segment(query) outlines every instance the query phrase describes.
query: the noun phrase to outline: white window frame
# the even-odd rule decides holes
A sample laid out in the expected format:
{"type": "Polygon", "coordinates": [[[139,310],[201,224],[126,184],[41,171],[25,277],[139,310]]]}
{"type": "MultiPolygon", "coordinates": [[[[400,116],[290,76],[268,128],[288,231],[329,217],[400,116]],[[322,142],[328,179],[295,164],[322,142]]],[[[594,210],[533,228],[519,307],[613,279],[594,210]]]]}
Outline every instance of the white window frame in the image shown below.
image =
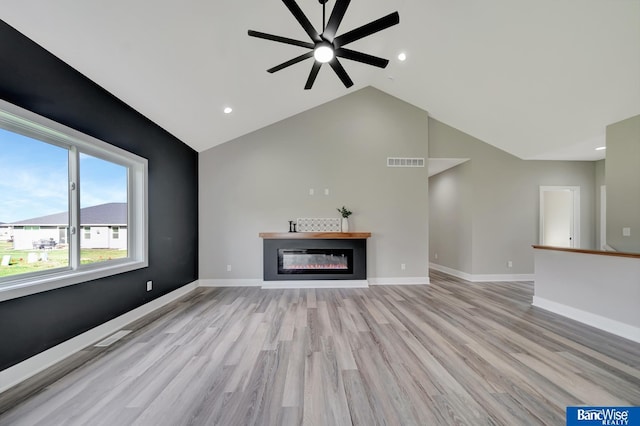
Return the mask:
{"type": "Polygon", "coordinates": [[[0,280],[0,302],[11,299],[89,281],[148,267],[148,163],[146,159],[4,101],[0,100],[0,127],[47,143],[69,149],[69,219],[69,267],[7,277],[0,280]],[[85,153],[127,167],[128,217],[127,231],[128,247],[127,258],[81,265],[79,260],[80,238],[84,231],[80,224],[79,185],[81,184],[78,170],[79,152],[85,153]]]}

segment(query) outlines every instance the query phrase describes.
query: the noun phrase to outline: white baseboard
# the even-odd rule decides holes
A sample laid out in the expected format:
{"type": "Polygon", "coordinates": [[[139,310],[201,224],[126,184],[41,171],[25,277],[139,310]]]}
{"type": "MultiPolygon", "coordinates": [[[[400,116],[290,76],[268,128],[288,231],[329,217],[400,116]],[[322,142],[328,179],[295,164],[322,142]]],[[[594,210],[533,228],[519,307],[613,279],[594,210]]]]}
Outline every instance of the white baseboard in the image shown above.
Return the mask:
{"type": "Polygon", "coordinates": [[[429,277],[380,277],[378,278],[369,278],[368,280],[370,285],[427,285],[431,283],[429,277]]]}
{"type": "Polygon", "coordinates": [[[294,280],[288,280],[284,281],[262,281],[262,289],[285,289],[308,288],[368,288],[368,280],[302,280],[298,281],[294,280]]]}
{"type": "Polygon", "coordinates": [[[532,305],[539,308],[552,312],[602,330],[633,341],[640,343],[640,328],[605,317],[582,310],[546,299],[534,296],[532,305]]]}
{"type": "Polygon", "coordinates": [[[199,287],[258,287],[262,285],[263,280],[258,278],[259,279],[199,279],[199,287]]]}
{"type": "Polygon", "coordinates": [[[261,287],[267,289],[308,288],[365,288],[371,285],[426,285],[431,283],[429,277],[385,277],[381,278],[370,278],[366,280],[292,280],[270,281],[264,281],[260,279],[199,279],[199,287],[261,287]]]}
{"type": "Polygon", "coordinates": [[[430,268],[471,282],[495,282],[518,281],[534,281],[535,274],[470,274],[441,265],[433,263],[430,263],[430,268]]]}
{"type": "Polygon", "coordinates": [[[128,324],[177,299],[196,289],[199,281],[194,281],[133,310],[98,326],[15,365],[4,370],[0,371],[0,393],[1,393],[83,349],[109,336],[128,324]]]}
{"type": "Polygon", "coordinates": [[[472,274],[472,282],[501,282],[524,281],[534,281],[536,275],[532,274],[472,274]]]}

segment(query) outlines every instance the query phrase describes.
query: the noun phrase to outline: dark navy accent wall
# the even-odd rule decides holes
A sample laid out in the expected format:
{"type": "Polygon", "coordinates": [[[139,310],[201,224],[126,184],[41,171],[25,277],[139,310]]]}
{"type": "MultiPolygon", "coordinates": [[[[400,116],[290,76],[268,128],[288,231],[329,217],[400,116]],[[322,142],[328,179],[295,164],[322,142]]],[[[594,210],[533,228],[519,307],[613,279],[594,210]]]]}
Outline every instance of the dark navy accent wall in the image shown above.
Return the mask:
{"type": "Polygon", "coordinates": [[[198,279],[198,153],[20,33],[0,20],[0,98],[7,101],[148,159],[149,171],[149,267],[118,275],[7,301],[0,303],[0,371],[191,282],[198,279]],[[153,291],[146,292],[146,280],[153,280],[153,291]]]}

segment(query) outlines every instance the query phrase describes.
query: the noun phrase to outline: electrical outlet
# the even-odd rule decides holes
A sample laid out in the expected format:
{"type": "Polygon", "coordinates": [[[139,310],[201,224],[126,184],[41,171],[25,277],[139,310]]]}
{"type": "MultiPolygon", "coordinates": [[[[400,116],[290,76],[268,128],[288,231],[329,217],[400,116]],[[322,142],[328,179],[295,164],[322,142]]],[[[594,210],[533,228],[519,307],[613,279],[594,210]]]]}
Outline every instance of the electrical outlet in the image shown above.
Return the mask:
{"type": "Polygon", "coordinates": [[[328,196],[330,192],[328,188],[325,188],[324,191],[324,195],[327,196],[328,196]]]}
{"type": "Polygon", "coordinates": [[[401,263],[401,270],[406,270],[406,265],[405,263],[401,263]]]}
{"type": "Polygon", "coordinates": [[[434,257],[437,261],[438,257],[438,253],[435,253],[434,256],[434,257]]]}
{"type": "Polygon", "coordinates": [[[513,263],[512,261],[508,261],[507,264],[508,268],[512,268],[513,267],[513,263]]]}
{"type": "Polygon", "coordinates": [[[226,267],[227,272],[233,271],[232,270],[232,265],[230,264],[229,263],[226,267]]]}
{"type": "Polygon", "coordinates": [[[146,291],[151,291],[153,287],[153,285],[152,281],[147,281],[146,284],[146,291]]]}
{"type": "Polygon", "coordinates": [[[313,188],[310,188],[309,191],[309,195],[312,196],[313,196],[315,192],[313,188]]]}

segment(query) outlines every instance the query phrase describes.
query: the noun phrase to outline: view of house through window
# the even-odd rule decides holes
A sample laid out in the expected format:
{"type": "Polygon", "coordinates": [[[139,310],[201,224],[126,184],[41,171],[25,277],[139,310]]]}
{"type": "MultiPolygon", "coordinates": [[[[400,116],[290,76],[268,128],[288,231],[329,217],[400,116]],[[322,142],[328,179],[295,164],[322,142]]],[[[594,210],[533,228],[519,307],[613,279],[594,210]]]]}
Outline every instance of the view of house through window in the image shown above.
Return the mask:
{"type": "Polygon", "coordinates": [[[124,234],[127,227],[127,168],[123,166],[86,154],[80,153],[80,225],[84,228],[85,238],[80,239],[80,262],[83,264],[110,260],[127,257],[127,238],[114,238],[114,227],[124,234]]]}
{"type": "Polygon", "coordinates": [[[0,128],[0,279],[59,268],[70,268],[70,245],[74,240],[70,233],[70,186],[75,180],[70,170],[78,169],[79,202],[80,258],[78,263],[82,265],[124,258],[128,257],[128,240],[126,236],[128,221],[128,167],[90,155],[81,153],[76,157],[72,147],[60,146],[0,128]],[[69,166],[76,161],[74,168],[69,166]]]}

